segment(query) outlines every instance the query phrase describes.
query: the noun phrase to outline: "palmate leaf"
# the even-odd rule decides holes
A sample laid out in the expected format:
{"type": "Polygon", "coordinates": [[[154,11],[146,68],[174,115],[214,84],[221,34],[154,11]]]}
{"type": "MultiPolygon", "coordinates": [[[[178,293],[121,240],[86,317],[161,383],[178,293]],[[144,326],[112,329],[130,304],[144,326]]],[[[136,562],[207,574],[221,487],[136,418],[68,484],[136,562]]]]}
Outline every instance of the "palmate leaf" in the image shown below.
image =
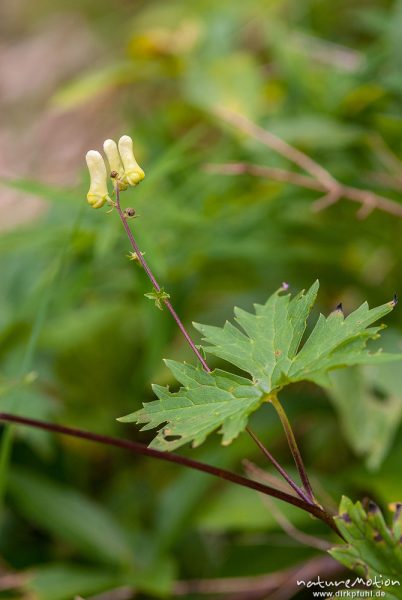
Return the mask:
{"type": "Polygon", "coordinates": [[[167,426],[160,431],[150,446],[164,450],[172,450],[191,441],[194,447],[200,445],[210,433],[220,426],[224,444],[228,444],[246,427],[248,415],[259,407],[263,399],[263,395],[248,379],[219,370],[209,373],[189,364],[166,360],[166,364],[183,387],[177,393],[172,393],[166,388],[154,384],[153,389],[159,400],[146,403],[143,409],[118,420],[125,422],[134,420],[138,423],[148,423],[141,429],[145,430],[155,428],[167,422],[167,426]]]}
{"type": "Polygon", "coordinates": [[[316,281],[307,293],[301,292],[293,299],[282,288],[273,294],[264,305],[255,305],[255,314],[236,308],[235,319],[241,329],[227,322],[223,328],[195,324],[196,328],[202,333],[208,345],[204,348],[207,352],[224,359],[250,374],[255,384],[259,385],[264,392],[270,393],[288,383],[305,380],[313,381],[321,385],[330,385],[327,375],[330,370],[356,364],[369,364],[398,359],[402,356],[378,352],[371,355],[365,348],[368,339],[377,337],[378,332],[384,326],[368,327],[392,310],[395,305],[394,300],[371,310],[365,302],[355,311],[345,318],[341,309],[334,310],[327,318],[321,315],[303,347],[298,351],[302,337],[305,331],[307,318],[315,301],[319,285],[316,281]]]}
{"type": "Polygon", "coordinates": [[[247,373],[250,377],[241,377],[219,369],[207,374],[201,368],[166,360],[167,366],[182,386],[176,393],[165,387],[153,386],[158,400],[144,404],[144,408],[119,420],[126,422],[134,421],[145,425],[142,430],[161,427],[151,446],[169,451],[189,442],[196,446],[202,443],[208,434],[219,428],[223,436],[223,443],[228,444],[246,427],[248,416],[273,394],[289,383],[306,380],[322,385],[329,385],[328,372],[334,369],[362,363],[369,364],[401,359],[402,355],[377,352],[371,355],[366,348],[368,339],[377,337],[382,325],[371,327],[373,323],[392,310],[396,302],[392,301],[370,310],[366,302],[346,318],[339,308],[326,317],[321,315],[304,345],[300,348],[309,315],[316,298],[319,285],[316,281],[307,292],[301,292],[293,298],[282,287],[270,297],[264,305],[255,305],[255,314],[235,308],[235,325],[228,322],[222,328],[195,324],[207,343],[205,351],[223,359],[247,373]]]}

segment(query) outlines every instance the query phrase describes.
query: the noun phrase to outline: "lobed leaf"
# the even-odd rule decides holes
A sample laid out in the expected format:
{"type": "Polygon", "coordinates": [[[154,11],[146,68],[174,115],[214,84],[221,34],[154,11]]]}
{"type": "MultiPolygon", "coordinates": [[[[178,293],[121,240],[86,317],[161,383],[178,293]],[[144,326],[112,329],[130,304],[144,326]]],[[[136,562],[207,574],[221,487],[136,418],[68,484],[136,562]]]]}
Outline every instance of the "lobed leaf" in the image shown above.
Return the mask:
{"type": "Polygon", "coordinates": [[[293,298],[284,292],[285,286],[274,293],[264,305],[256,304],[254,313],[235,308],[235,325],[227,321],[223,328],[196,324],[196,328],[203,334],[207,352],[227,361],[250,375],[251,379],[218,370],[208,373],[197,367],[172,361],[165,363],[182,386],[177,392],[171,392],[168,387],[153,386],[158,400],[146,403],[142,409],[118,420],[125,422],[135,421],[145,425],[142,430],[160,428],[151,446],[164,450],[172,450],[188,442],[196,446],[200,445],[210,433],[218,428],[223,437],[223,444],[229,444],[246,426],[249,415],[274,393],[289,383],[307,380],[326,386],[330,384],[329,371],[350,365],[365,363],[369,364],[401,359],[402,355],[377,352],[371,355],[366,349],[367,341],[377,336],[382,326],[370,327],[374,322],[391,311],[395,303],[391,302],[370,310],[366,302],[346,318],[339,308],[325,318],[322,314],[302,348],[302,339],[306,329],[307,320],[316,298],[319,285],[317,280],[307,292],[302,291],[293,298]]]}
{"type": "Polygon", "coordinates": [[[202,333],[206,342],[210,345],[205,348],[207,352],[224,359],[250,374],[254,382],[260,385],[265,392],[269,393],[278,386],[282,378],[282,374],[288,371],[296,354],[306,327],[307,318],[314,303],[319,285],[316,281],[306,294],[302,291],[291,301],[290,294],[282,295],[283,287],[275,292],[264,305],[255,304],[255,315],[235,307],[235,320],[245,333],[227,321],[223,328],[195,324],[196,328],[202,333]]]}
{"type": "Polygon", "coordinates": [[[228,444],[246,427],[248,415],[261,405],[263,395],[248,379],[219,370],[208,374],[200,368],[184,363],[168,360],[165,363],[182,385],[178,392],[171,393],[168,388],[156,385],[152,387],[159,399],[145,404],[143,409],[118,420],[125,422],[129,422],[134,420],[138,423],[146,423],[142,430],[152,429],[168,423],[167,427],[161,428],[150,446],[162,450],[172,450],[191,441],[194,447],[200,445],[210,433],[219,427],[223,437],[223,444],[228,444]]]}
{"type": "Polygon", "coordinates": [[[327,317],[320,315],[315,326],[302,348],[298,351],[305,330],[308,316],[315,301],[319,285],[316,281],[307,293],[301,292],[291,300],[289,294],[283,295],[283,287],[273,294],[264,305],[255,305],[255,315],[240,309],[235,309],[235,319],[241,329],[227,322],[223,328],[195,324],[209,345],[205,347],[206,351],[235,365],[251,375],[255,383],[268,394],[288,383],[305,380],[312,381],[325,386],[329,385],[328,372],[334,369],[357,364],[370,364],[402,359],[402,355],[377,352],[371,355],[366,349],[367,340],[377,337],[382,326],[368,327],[392,310],[395,304],[393,300],[377,308],[369,309],[368,304],[364,303],[346,318],[340,308],[335,310],[327,317]]]}

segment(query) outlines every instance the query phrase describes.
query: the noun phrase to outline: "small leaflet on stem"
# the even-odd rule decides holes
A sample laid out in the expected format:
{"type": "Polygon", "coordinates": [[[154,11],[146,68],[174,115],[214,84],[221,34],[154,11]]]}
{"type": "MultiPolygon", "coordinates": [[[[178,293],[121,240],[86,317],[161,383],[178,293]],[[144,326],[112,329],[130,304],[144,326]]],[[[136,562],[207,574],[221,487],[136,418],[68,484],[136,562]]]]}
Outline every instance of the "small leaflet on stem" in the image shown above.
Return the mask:
{"type": "MultiPolygon", "coordinates": [[[[142,266],[138,255],[137,252],[131,250],[127,256],[127,258],[131,261],[132,261],[136,263],[140,266],[142,266]]],[[[145,252],[140,252],[141,256],[145,256],[145,252]]]]}
{"type": "Polygon", "coordinates": [[[163,305],[170,297],[170,295],[166,292],[165,291],[163,287],[158,290],[154,288],[152,292],[151,292],[144,294],[144,296],[152,300],[154,300],[155,304],[155,305],[159,310],[163,310],[163,305]]]}

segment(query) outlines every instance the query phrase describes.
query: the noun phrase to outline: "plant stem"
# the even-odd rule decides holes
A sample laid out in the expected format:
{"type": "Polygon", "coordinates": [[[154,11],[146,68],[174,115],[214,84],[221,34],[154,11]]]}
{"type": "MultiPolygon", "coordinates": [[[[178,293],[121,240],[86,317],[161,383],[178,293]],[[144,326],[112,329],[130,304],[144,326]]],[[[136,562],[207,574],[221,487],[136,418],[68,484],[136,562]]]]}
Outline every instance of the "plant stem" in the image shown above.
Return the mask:
{"type": "MultiPolygon", "coordinates": [[[[116,209],[119,215],[121,221],[126,232],[132,247],[136,254],[139,261],[156,291],[160,292],[161,288],[141,252],[138,246],[131,230],[128,224],[127,219],[121,208],[120,201],[120,194],[118,186],[117,184],[115,188],[116,194],[116,209]]],[[[173,307],[167,298],[162,300],[171,314],[184,337],[206,372],[210,372],[211,370],[194,343],[173,307]]]]}
{"type": "Polygon", "coordinates": [[[314,503],[307,493],[297,485],[269,451],[262,443],[251,429],[248,426],[246,429],[249,434],[255,442],[262,452],[275,467],[282,476],[294,491],[305,501],[310,504],[314,503]]]}
{"type": "Polygon", "coordinates": [[[292,454],[298,471],[304,488],[308,497],[311,502],[316,503],[306,469],[304,465],[300,451],[298,447],[294,433],[288,418],[276,394],[269,395],[269,400],[275,409],[281,421],[288,441],[288,444],[292,454]]]}
{"type": "MultiPolygon", "coordinates": [[[[152,271],[142,253],[136,241],[129,225],[125,214],[121,207],[120,198],[120,191],[117,182],[115,188],[115,195],[116,199],[115,206],[132,247],[135,252],[140,263],[156,291],[161,291],[161,287],[155,277],[152,271]]],[[[300,497],[305,501],[311,503],[311,499],[293,480],[281,466],[249,427],[245,428],[262,452],[300,497]]],[[[162,300],[174,319],[183,335],[199,361],[206,372],[210,373],[211,371],[206,361],[202,356],[173,307],[168,299],[163,298],[162,300]]]]}
{"type": "Polygon", "coordinates": [[[332,515],[317,505],[312,505],[294,496],[261,483],[247,478],[227,470],[197,461],[174,453],[159,451],[140,443],[98,434],[34,419],[22,417],[5,413],[0,413],[0,421],[22,425],[90,441],[120,448],[139,454],[191,468],[257,491],[298,507],[324,522],[338,535],[342,537],[336,525],[332,515]]]}

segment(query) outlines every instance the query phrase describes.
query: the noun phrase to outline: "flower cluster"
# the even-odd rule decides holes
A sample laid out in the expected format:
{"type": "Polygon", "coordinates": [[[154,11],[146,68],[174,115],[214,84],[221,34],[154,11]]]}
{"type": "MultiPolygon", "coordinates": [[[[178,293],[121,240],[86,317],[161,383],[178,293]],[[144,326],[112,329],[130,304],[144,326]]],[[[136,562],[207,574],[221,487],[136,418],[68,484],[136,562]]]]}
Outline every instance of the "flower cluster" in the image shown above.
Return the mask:
{"type": "MultiPolygon", "coordinates": [[[[109,139],[105,141],[103,146],[109,168],[109,175],[117,184],[120,190],[126,190],[130,185],[134,186],[141,182],[145,176],[144,172],[138,164],[133,153],[133,141],[128,135],[124,135],[120,139],[117,145],[114,140],[109,139]]],[[[107,183],[108,179],[106,166],[103,157],[98,151],[90,150],[86,155],[86,160],[90,175],[90,187],[87,196],[88,203],[94,208],[100,208],[107,202],[112,202],[109,193],[107,183]]]]}

